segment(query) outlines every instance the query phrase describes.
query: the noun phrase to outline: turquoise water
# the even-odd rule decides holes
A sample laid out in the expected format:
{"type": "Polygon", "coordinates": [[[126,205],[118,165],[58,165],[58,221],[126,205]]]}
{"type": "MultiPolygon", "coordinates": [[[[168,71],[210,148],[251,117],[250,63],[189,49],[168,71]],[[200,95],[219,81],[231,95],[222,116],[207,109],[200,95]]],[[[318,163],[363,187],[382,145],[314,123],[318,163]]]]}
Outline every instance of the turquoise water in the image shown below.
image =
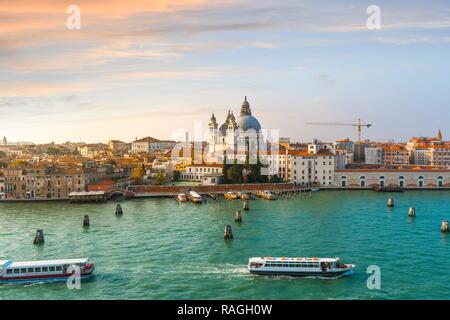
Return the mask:
{"type": "Polygon", "coordinates": [[[172,199],[144,199],[121,202],[125,214],[119,218],[114,215],[115,203],[99,204],[37,203],[0,203],[0,256],[21,260],[90,257],[96,265],[96,275],[92,280],[82,283],[81,290],[70,290],[62,283],[0,286],[0,299],[432,299],[450,299],[449,236],[439,232],[442,219],[450,219],[450,191],[410,191],[399,194],[386,194],[369,191],[320,191],[308,197],[274,201],[251,200],[249,212],[243,212],[243,222],[239,225],[233,222],[234,212],[242,206],[239,201],[208,201],[206,205],[178,204],[172,199]],[[255,276],[247,273],[246,266],[249,256],[337,256],[357,266],[352,276],[331,280],[255,276]],[[369,265],[378,265],[381,269],[381,290],[369,290],[365,284],[369,275],[365,272],[369,265]],[[31,244],[37,228],[44,228],[46,244],[40,248],[31,244]],[[224,224],[232,225],[235,240],[228,242],[223,241],[224,224]],[[81,227],[84,214],[89,214],[92,226],[86,230],[81,227]],[[391,210],[386,207],[387,196],[395,196],[396,207],[391,210]],[[417,217],[412,221],[406,214],[410,206],[416,206],[417,217]]]}

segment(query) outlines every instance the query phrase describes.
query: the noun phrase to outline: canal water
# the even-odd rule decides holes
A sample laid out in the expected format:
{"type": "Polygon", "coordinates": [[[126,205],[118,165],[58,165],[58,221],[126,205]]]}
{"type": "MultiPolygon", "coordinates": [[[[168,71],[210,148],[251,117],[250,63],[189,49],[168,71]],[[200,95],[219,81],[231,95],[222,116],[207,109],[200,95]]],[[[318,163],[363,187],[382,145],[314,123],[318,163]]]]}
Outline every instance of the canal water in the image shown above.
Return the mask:
{"type": "Polygon", "coordinates": [[[450,299],[450,236],[440,233],[440,224],[443,219],[450,219],[450,191],[409,191],[397,194],[376,193],[371,191],[319,191],[309,196],[273,201],[251,200],[249,212],[243,212],[243,222],[237,225],[233,219],[235,211],[241,208],[241,201],[209,201],[202,205],[189,203],[179,204],[172,199],[143,199],[121,202],[125,214],[119,218],[114,215],[115,203],[100,204],[38,203],[0,203],[0,258],[24,260],[90,257],[96,266],[96,275],[90,281],[82,282],[81,290],[69,290],[64,283],[21,285],[0,285],[0,299],[432,299],[450,299]],[[353,275],[333,280],[255,276],[247,273],[246,264],[250,256],[288,256],[337,257],[356,265],[353,275]],[[372,265],[379,266],[381,274],[381,290],[369,290],[367,286],[367,268],[372,265]],[[37,228],[44,228],[45,246],[34,246],[32,242],[37,228]],[[223,239],[223,229],[226,224],[231,224],[235,238],[227,243],[223,239]],[[90,215],[91,225],[89,229],[81,228],[84,214],[90,215]],[[413,220],[406,215],[410,206],[416,207],[417,217],[413,220]],[[386,205],[388,196],[395,196],[396,207],[389,209],[386,205]]]}

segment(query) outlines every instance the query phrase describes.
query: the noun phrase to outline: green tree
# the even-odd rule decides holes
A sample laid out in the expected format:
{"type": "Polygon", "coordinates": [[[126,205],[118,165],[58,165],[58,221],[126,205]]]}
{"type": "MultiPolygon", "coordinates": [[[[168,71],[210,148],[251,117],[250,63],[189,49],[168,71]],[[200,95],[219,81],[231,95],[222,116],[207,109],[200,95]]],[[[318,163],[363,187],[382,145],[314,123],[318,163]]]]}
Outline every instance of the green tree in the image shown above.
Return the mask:
{"type": "Polygon", "coordinates": [[[45,153],[51,156],[57,156],[61,154],[61,150],[55,147],[47,147],[45,151],[45,153]]]}
{"type": "Polygon", "coordinates": [[[238,183],[242,181],[242,171],[243,167],[240,165],[232,165],[227,171],[227,175],[228,181],[234,183],[238,183]]]}
{"type": "Polygon", "coordinates": [[[6,157],[6,153],[4,151],[0,151],[0,158],[5,158],[6,157]]]}
{"type": "Polygon", "coordinates": [[[157,174],[154,181],[154,184],[159,185],[160,185],[164,184],[165,180],[165,174],[162,172],[161,172],[157,174]]]}
{"type": "Polygon", "coordinates": [[[176,170],[173,172],[173,181],[179,181],[181,176],[181,175],[180,171],[176,170]]]}

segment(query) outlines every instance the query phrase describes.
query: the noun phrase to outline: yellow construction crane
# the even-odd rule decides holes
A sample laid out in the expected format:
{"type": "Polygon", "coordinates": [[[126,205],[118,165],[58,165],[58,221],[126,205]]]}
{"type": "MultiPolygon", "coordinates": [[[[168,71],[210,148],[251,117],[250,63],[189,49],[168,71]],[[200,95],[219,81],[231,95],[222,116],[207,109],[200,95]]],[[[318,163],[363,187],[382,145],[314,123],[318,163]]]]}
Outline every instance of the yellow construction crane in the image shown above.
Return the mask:
{"type": "Polygon", "coordinates": [[[340,122],[332,122],[328,123],[316,122],[311,122],[306,124],[311,125],[320,125],[341,126],[351,126],[356,128],[357,130],[357,155],[358,163],[361,159],[361,131],[362,127],[368,128],[372,126],[372,124],[364,123],[361,122],[361,119],[357,118],[359,119],[356,119],[356,123],[340,122]]]}

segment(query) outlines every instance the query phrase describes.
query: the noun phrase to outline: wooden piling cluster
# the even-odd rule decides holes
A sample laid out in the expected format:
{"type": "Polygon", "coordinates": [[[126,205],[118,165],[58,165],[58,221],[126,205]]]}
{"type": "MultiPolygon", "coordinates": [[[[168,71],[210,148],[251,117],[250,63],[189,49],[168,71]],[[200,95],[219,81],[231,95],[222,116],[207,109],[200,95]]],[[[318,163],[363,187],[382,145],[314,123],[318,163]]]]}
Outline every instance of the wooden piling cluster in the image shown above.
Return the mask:
{"type": "Polygon", "coordinates": [[[33,243],[35,245],[39,245],[44,244],[44,234],[42,229],[38,229],[36,232],[36,234],[33,243]]]}
{"type": "Polygon", "coordinates": [[[88,215],[85,215],[83,221],[83,227],[89,227],[90,225],[90,220],[88,215]]]}

